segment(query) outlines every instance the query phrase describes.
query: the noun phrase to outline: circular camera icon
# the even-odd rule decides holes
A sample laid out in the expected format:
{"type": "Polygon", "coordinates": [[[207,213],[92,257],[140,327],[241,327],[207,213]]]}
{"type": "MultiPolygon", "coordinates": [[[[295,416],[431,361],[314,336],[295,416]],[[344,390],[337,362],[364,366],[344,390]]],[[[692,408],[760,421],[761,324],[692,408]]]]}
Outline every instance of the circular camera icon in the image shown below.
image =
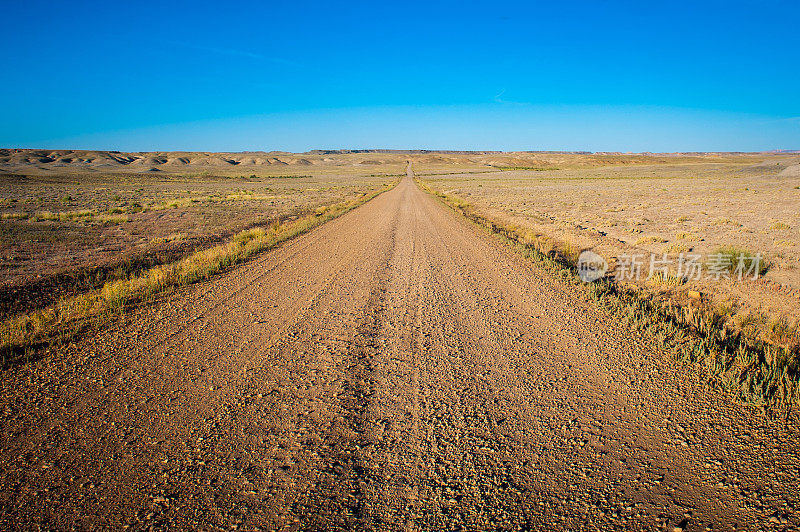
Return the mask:
{"type": "Polygon", "coordinates": [[[591,251],[583,251],[578,258],[578,275],[583,282],[593,282],[603,277],[608,269],[608,265],[605,259],[599,255],[591,251]]]}

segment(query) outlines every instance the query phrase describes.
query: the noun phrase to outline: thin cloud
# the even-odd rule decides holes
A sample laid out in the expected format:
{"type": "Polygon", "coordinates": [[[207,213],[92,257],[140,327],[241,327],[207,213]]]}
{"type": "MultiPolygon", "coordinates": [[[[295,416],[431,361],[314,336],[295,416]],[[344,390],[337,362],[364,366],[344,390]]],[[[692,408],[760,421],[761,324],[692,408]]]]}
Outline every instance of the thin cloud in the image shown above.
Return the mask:
{"type": "Polygon", "coordinates": [[[507,100],[501,98],[506,91],[504,87],[499,93],[494,96],[493,100],[495,103],[509,105],[515,105],[519,106],[528,105],[528,102],[522,102],[507,100]]]}
{"type": "Polygon", "coordinates": [[[300,64],[293,61],[278,57],[271,57],[255,52],[240,49],[201,45],[182,41],[167,42],[167,43],[204,52],[233,57],[242,57],[251,59],[290,66],[301,66],[300,64]]]}

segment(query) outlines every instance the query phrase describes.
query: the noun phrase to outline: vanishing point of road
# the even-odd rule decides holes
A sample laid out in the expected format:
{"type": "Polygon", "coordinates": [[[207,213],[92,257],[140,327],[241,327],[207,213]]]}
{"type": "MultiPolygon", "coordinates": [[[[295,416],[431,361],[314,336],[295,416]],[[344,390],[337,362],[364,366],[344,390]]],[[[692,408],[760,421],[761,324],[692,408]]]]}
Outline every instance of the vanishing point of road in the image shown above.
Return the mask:
{"type": "Polygon", "coordinates": [[[15,529],[460,530],[663,529],[770,530],[797,527],[800,508],[800,433],[796,415],[778,421],[699,383],[691,369],[672,362],[654,341],[613,320],[579,290],[552,277],[416,187],[410,169],[399,185],[361,207],[208,282],[184,288],[151,305],[128,312],[110,328],[3,374],[0,446],[0,527],[15,529]]]}

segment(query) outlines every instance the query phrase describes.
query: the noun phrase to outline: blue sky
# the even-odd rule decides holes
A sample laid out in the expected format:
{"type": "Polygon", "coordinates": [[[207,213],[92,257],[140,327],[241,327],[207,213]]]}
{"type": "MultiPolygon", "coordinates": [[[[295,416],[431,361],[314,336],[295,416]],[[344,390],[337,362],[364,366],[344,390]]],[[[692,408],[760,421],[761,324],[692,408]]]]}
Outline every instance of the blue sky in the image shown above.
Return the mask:
{"type": "Polygon", "coordinates": [[[6,2],[0,43],[6,75],[1,87],[0,146],[137,150],[306,150],[316,148],[539,149],[641,151],[800,149],[800,32],[795,30],[800,8],[798,1],[594,2],[463,3],[203,2],[6,2]]]}

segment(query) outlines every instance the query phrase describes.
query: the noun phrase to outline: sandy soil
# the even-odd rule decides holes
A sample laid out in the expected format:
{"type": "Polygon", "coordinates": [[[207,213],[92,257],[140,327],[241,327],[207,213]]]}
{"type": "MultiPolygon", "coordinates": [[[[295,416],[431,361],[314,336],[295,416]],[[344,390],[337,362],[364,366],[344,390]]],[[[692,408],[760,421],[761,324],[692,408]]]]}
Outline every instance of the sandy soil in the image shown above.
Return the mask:
{"type": "Polygon", "coordinates": [[[577,291],[550,277],[426,195],[409,179],[371,202],[208,283],[192,286],[160,303],[128,314],[105,332],[6,372],[0,386],[2,401],[0,444],[0,522],[4,528],[237,528],[249,530],[594,529],[598,528],[715,530],[788,528],[800,524],[797,479],[800,475],[800,435],[796,415],[779,422],[707,388],[660,353],[654,341],[613,322],[577,291]]]}

